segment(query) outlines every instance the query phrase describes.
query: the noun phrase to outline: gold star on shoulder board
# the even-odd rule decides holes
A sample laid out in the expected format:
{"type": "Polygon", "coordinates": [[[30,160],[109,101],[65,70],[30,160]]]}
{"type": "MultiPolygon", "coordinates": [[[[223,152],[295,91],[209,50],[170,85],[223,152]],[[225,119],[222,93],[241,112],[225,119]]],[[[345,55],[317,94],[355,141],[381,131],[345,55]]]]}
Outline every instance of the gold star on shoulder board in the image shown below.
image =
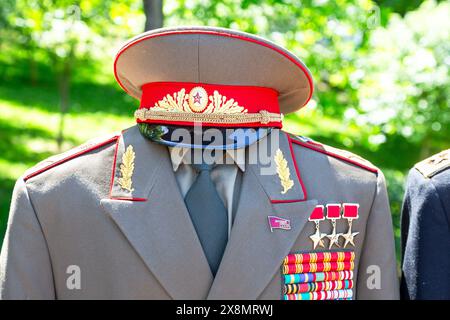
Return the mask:
{"type": "Polygon", "coordinates": [[[325,233],[321,233],[319,229],[316,229],[316,231],[312,236],[311,234],[310,238],[313,242],[313,249],[316,249],[317,245],[322,246],[320,247],[325,247],[323,239],[326,235],[325,233]]]}
{"type": "Polygon", "coordinates": [[[355,246],[354,241],[354,237],[360,233],[358,232],[352,232],[351,228],[350,228],[347,233],[341,235],[345,239],[344,248],[350,243],[353,246],[355,246]]]}
{"type": "Polygon", "coordinates": [[[342,236],[342,233],[336,233],[336,232],[334,229],[333,232],[330,234],[326,236],[330,241],[329,245],[329,249],[331,249],[334,243],[337,247],[340,247],[339,242],[339,237],[342,236]]]}

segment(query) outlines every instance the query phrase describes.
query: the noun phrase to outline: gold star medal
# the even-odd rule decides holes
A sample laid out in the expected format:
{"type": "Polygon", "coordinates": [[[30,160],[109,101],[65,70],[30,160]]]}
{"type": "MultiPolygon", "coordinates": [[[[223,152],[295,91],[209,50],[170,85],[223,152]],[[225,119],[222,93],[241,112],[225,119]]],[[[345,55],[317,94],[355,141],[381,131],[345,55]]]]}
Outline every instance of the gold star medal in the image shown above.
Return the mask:
{"type": "Polygon", "coordinates": [[[320,225],[320,221],[324,220],[324,206],[322,205],[318,205],[313,211],[308,220],[315,223],[315,233],[310,236],[310,238],[313,242],[313,249],[316,249],[317,246],[325,247],[323,239],[326,235],[325,233],[321,233],[319,223],[320,225]]]}
{"type": "Polygon", "coordinates": [[[332,228],[332,233],[326,236],[329,240],[329,249],[331,249],[333,245],[340,247],[339,242],[339,237],[342,236],[342,233],[337,233],[336,230],[336,220],[341,218],[341,205],[339,204],[327,204],[327,219],[331,220],[332,228]]]}
{"type": "Polygon", "coordinates": [[[341,236],[345,239],[344,248],[349,244],[350,244],[355,247],[354,240],[355,236],[359,234],[359,232],[352,232],[352,223],[353,219],[358,219],[359,217],[359,204],[351,203],[344,203],[343,206],[344,207],[343,212],[343,218],[347,219],[348,223],[348,231],[341,236]]]}

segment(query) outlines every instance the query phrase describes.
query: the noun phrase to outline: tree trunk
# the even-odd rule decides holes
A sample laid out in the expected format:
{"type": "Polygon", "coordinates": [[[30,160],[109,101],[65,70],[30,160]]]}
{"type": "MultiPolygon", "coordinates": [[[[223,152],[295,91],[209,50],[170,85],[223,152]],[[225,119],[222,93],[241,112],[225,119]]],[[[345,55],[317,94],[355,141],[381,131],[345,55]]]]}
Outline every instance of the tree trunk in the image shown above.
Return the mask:
{"type": "Polygon", "coordinates": [[[424,159],[428,157],[432,154],[432,140],[430,134],[427,134],[423,139],[420,151],[420,155],[419,159],[424,159]]]}
{"type": "Polygon", "coordinates": [[[30,56],[30,61],[29,72],[30,82],[32,86],[36,86],[36,85],[38,81],[38,68],[36,60],[33,53],[31,53],[30,56]]]}
{"type": "Polygon", "coordinates": [[[60,118],[58,130],[57,141],[57,147],[60,152],[64,141],[64,123],[65,115],[69,109],[70,103],[70,89],[72,69],[73,58],[72,51],[69,56],[64,59],[62,63],[62,68],[61,72],[59,76],[59,83],[60,105],[60,118]]]}
{"type": "Polygon", "coordinates": [[[163,0],[143,0],[143,2],[144,11],[146,18],[145,27],[145,31],[152,30],[152,29],[161,28],[163,25],[163,0]]]}

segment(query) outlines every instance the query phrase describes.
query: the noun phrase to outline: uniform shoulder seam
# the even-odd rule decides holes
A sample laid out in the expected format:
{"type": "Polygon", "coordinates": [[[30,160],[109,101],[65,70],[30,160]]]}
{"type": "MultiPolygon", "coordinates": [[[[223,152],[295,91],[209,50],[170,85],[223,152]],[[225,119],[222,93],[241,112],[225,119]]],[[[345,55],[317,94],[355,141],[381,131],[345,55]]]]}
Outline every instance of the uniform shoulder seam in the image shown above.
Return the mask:
{"type": "Polygon", "coordinates": [[[379,169],[373,166],[366,160],[350,152],[343,150],[324,145],[309,138],[289,134],[291,141],[296,144],[317,152],[324,154],[345,162],[352,164],[361,168],[367,171],[374,173],[378,176],[379,169]]]}
{"type": "Polygon", "coordinates": [[[48,164],[41,167],[36,168],[36,170],[32,171],[26,175],[25,175],[23,179],[25,182],[29,179],[49,170],[64,163],[76,158],[91,151],[95,150],[112,143],[116,141],[121,135],[115,135],[105,140],[98,142],[99,141],[92,142],[88,142],[68,151],[68,154],[65,154],[65,156],[57,160],[53,161],[48,164]]]}

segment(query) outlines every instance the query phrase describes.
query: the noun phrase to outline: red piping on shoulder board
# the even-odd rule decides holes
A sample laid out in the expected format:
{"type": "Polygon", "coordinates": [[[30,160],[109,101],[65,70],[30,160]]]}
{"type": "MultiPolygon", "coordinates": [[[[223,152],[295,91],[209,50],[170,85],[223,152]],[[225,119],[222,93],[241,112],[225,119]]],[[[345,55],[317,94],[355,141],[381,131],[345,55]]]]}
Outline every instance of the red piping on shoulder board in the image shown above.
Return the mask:
{"type": "Polygon", "coordinates": [[[119,137],[120,136],[115,136],[105,141],[98,144],[92,146],[86,149],[81,150],[72,155],[57,161],[46,166],[24,177],[24,181],[25,181],[46,171],[61,164],[73,159],[81,155],[109,144],[114,141],[116,141],[119,137]]]}
{"type": "Polygon", "coordinates": [[[292,57],[278,48],[274,47],[267,43],[260,41],[256,39],[246,37],[241,35],[231,34],[225,32],[221,32],[210,30],[171,30],[173,31],[168,31],[157,34],[148,35],[137,39],[121,48],[116,57],[114,63],[114,74],[116,79],[118,83],[122,88],[125,92],[129,93],[125,87],[119,79],[116,68],[118,60],[121,54],[126,50],[132,46],[142,41],[152,38],[176,34],[207,34],[220,36],[240,39],[241,40],[257,44],[273,50],[274,51],[282,55],[293,63],[303,72],[307,79],[310,89],[309,95],[302,107],[308,103],[312,96],[314,89],[313,82],[311,77],[305,67],[298,62],[292,57]]]}
{"type": "Polygon", "coordinates": [[[112,170],[111,176],[110,183],[109,197],[111,198],[113,185],[114,183],[115,172],[117,157],[118,150],[120,138],[116,140],[114,155],[113,159],[112,170]]]}
{"type": "Polygon", "coordinates": [[[125,201],[130,201],[141,202],[145,202],[149,199],[145,198],[140,198],[124,197],[113,197],[109,198],[112,200],[125,201]]]}
{"type": "Polygon", "coordinates": [[[307,192],[301,177],[300,171],[298,166],[296,158],[294,152],[292,144],[292,140],[288,134],[286,134],[287,140],[288,138],[289,146],[290,150],[293,161],[296,171],[296,173],[300,182],[304,195],[304,200],[307,200],[307,192]]]}
{"type": "Polygon", "coordinates": [[[325,150],[321,145],[316,143],[312,143],[302,142],[295,139],[289,138],[293,143],[297,144],[310,149],[316,151],[320,153],[325,154],[330,156],[341,160],[351,164],[355,165],[373,173],[378,174],[378,169],[367,166],[358,162],[329,151],[325,150]]]}

